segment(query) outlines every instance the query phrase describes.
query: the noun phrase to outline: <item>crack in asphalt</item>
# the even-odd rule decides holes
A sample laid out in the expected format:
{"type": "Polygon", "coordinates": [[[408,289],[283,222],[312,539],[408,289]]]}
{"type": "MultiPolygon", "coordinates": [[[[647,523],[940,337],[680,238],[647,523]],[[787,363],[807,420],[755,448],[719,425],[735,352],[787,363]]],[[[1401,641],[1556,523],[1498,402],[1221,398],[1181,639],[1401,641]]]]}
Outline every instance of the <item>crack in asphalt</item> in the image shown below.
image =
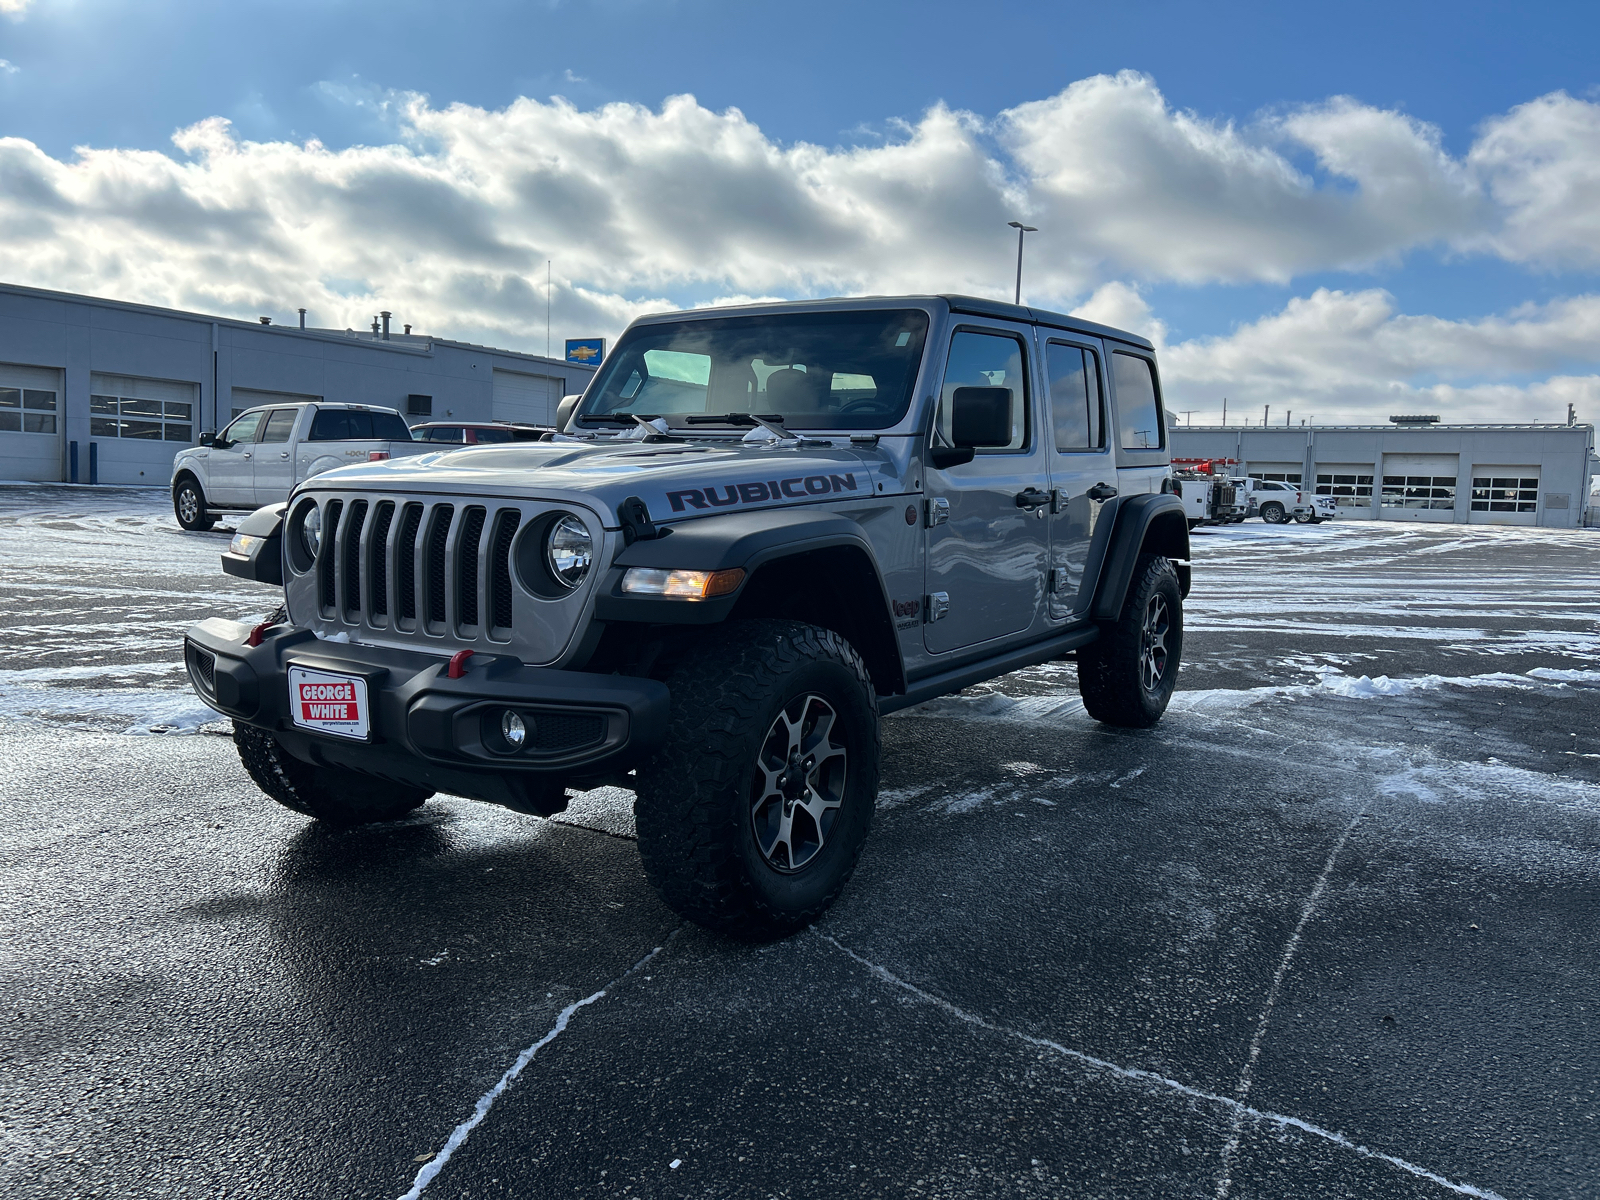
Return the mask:
{"type": "Polygon", "coordinates": [[[879,980],[905,992],[963,1022],[1050,1051],[1096,1071],[1158,1090],[1170,1091],[1228,1110],[1241,1124],[1244,1119],[1310,1134],[1363,1157],[1381,1161],[1417,1178],[1427,1180],[1455,1194],[1482,1200],[1507,1200],[1498,1193],[1467,1183],[1459,1182],[1400,1157],[1366,1147],[1340,1133],[1293,1116],[1254,1108],[1237,1099],[1188,1085],[1152,1071],[1120,1065],[1054,1041],[996,1024],[905,980],[859,954],[827,934],[813,928],[812,932],[867,970],[879,980]]]}

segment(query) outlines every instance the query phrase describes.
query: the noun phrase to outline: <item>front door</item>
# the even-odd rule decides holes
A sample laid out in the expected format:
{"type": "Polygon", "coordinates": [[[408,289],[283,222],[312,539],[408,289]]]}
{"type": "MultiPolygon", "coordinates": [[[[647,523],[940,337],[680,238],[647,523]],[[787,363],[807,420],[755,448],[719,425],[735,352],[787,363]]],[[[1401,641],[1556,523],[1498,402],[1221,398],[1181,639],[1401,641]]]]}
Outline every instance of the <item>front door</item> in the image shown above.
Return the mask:
{"type": "Polygon", "coordinates": [[[1050,524],[1050,572],[1047,583],[1051,619],[1060,621],[1083,615],[1092,598],[1093,587],[1085,587],[1085,566],[1091,541],[1106,503],[1116,494],[1117,474],[1112,448],[1108,444],[1105,401],[1103,348],[1097,340],[1053,333],[1044,336],[1043,356],[1047,380],[1052,448],[1049,457],[1052,495],[1050,524]]]}
{"type": "Polygon", "coordinates": [[[252,503],[254,492],[254,458],[257,447],[256,440],[265,411],[257,410],[242,415],[230,424],[208,451],[206,467],[207,479],[205,489],[208,500],[218,504],[243,505],[252,503]]]}
{"type": "Polygon", "coordinates": [[[1024,326],[969,326],[954,331],[935,419],[934,444],[953,445],[951,425],[952,394],[961,387],[1004,388],[1011,392],[1012,436],[1009,446],[979,449],[972,462],[943,469],[926,466],[924,527],[927,540],[924,639],[929,653],[945,653],[1028,632],[1042,619],[1048,534],[1047,471],[1044,453],[1045,439],[1037,436],[1029,378],[1031,330],[1024,326]],[[1018,506],[1019,495],[1029,507],[1018,506]]]}

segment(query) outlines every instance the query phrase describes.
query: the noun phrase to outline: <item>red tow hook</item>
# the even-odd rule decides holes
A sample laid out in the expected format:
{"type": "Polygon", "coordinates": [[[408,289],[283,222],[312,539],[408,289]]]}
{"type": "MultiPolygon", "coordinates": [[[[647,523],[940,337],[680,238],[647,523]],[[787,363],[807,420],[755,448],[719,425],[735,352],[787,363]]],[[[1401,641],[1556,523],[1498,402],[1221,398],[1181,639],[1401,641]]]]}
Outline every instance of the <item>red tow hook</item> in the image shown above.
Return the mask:
{"type": "Polygon", "coordinates": [[[447,672],[447,677],[451,679],[458,679],[465,676],[467,665],[467,661],[475,653],[470,648],[454,653],[449,660],[447,672]]]}
{"type": "Polygon", "coordinates": [[[272,620],[257,625],[253,628],[247,637],[245,644],[250,647],[259,647],[262,643],[266,631],[276,625],[272,620]]]}

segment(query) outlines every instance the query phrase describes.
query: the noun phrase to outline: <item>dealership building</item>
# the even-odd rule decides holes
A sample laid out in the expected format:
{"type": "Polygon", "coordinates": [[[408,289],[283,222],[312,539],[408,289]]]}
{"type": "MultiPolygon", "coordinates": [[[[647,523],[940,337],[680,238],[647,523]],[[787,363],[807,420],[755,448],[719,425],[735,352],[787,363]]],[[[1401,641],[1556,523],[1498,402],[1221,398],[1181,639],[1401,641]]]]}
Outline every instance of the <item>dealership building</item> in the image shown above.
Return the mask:
{"type": "Polygon", "coordinates": [[[1341,517],[1451,523],[1574,527],[1584,525],[1592,478],[1599,471],[1593,425],[1569,424],[1445,425],[1435,417],[1396,417],[1386,426],[1172,426],[1170,440],[1174,458],[1225,460],[1228,473],[1288,482],[1336,499],[1341,517]]]}
{"type": "Polygon", "coordinates": [[[166,485],[174,454],[249,407],[308,401],[350,402],[396,408],[410,420],[511,421],[551,424],[561,397],[583,391],[595,366],[458,342],[390,328],[390,313],[380,314],[371,330],[333,330],[251,322],[0,284],[0,480],[166,485]]]}

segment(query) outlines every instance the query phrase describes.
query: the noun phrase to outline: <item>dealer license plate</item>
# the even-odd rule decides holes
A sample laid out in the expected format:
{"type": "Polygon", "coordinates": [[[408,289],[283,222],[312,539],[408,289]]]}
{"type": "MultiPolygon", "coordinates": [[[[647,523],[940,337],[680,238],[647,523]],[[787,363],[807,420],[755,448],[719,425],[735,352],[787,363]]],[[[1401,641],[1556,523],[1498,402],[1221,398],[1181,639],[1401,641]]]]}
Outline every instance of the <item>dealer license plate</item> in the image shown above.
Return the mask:
{"type": "Polygon", "coordinates": [[[368,738],[370,731],[367,682],[359,677],[291,666],[288,673],[292,719],[297,726],[331,735],[363,740],[368,738]]]}

